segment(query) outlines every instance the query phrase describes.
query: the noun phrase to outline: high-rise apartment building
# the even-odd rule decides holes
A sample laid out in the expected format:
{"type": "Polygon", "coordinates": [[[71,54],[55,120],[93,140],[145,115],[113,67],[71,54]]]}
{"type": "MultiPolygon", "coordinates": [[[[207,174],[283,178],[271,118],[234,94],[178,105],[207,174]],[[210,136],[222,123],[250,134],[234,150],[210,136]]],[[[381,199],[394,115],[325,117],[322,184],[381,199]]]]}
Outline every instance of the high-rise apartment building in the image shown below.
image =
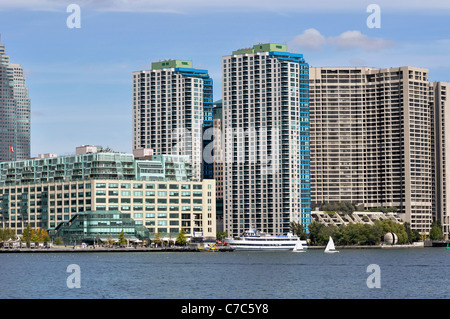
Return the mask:
{"type": "Polygon", "coordinates": [[[10,63],[10,59],[5,52],[5,45],[0,44],[0,161],[18,160],[30,158],[30,101],[25,78],[23,74],[23,68],[18,64],[10,63]]]}
{"type": "Polygon", "coordinates": [[[223,232],[223,184],[224,176],[223,172],[224,158],[224,148],[222,144],[223,137],[222,133],[223,131],[222,108],[222,100],[217,100],[219,101],[214,102],[213,113],[213,126],[214,130],[213,147],[213,154],[214,158],[213,160],[214,178],[216,182],[216,207],[217,227],[217,231],[223,232]]]}
{"type": "Polygon", "coordinates": [[[167,154],[190,155],[193,166],[193,178],[197,180],[204,178],[213,178],[213,164],[203,161],[204,131],[213,125],[212,80],[206,70],[193,69],[191,61],[170,60],[152,63],[152,70],[133,72],[133,149],[153,149],[153,154],[167,154]]]}
{"type": "Polygon", "coordinates": [[[450,176],[450,166],[448,162],[450,155],[450,132],[449,128],[450,122],[450,83],[444,82],[437,82],[432,84],[432,97],[434,100],[434,134],[433,138],[434,144],[434,155],[435,159],[434,164],[434,179],[435,185],[433,189],[435,196],[435,205],[434,209],[435,213],[435,220],[441,223],[444,236],[447,241],[449,239],[450,225],[450,217],[449,213],[450,207],[450,184],[447,180],[447,177],[450,176]]]}
{"type": "Polygon", "coordinates": [[[286,44],[258,44],[251,48],[234,51],[231,55],[223,57],[223,86],[222,113],[225,155],[223,168],[224,190],[224,227],[230,236],[240,235],[245,230],[253,228],[269,234],[280,234],[288,232],[291,221],[297,221],[307,227],[310,221],[309,144],[309,134],[308,65],[301,54],[288,53],[286,44]]]}
{"type": "Polygon", "coordinates": [[[412,228],[425,234],[429,232],[433,216],[434,188],[433,111],[432,86],[428,80],[428,70],[414,67],[404,67],[381,69],[362,67],[319,67],[310,69],[311,155],[311,195],[313,207],[325,202],[351,202],[364,208],[389,207],[396,210],[412,228]]]}

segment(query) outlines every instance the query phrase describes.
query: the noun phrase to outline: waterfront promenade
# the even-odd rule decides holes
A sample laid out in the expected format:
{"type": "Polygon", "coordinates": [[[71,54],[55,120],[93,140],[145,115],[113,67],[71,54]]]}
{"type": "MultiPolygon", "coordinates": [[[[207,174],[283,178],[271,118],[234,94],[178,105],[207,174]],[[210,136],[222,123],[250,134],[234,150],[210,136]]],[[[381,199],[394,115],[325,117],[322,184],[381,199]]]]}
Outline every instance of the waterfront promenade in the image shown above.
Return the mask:
{"type": "MultiPolygon", "coordinates": [[[[0,249],[0,253],[69,253],[78,253],[121,252],[197,252],[202,251],[197,247],[192,246],[188,246],[160,247],[115,247],[89,246],[85,248],[79,246],[73,247],[56,246],[49,248],[4,248],[0,249]]],[[[234,250],[229,247],[220,247],[215,251],[220,252],[229,252],[234,250]]]]}

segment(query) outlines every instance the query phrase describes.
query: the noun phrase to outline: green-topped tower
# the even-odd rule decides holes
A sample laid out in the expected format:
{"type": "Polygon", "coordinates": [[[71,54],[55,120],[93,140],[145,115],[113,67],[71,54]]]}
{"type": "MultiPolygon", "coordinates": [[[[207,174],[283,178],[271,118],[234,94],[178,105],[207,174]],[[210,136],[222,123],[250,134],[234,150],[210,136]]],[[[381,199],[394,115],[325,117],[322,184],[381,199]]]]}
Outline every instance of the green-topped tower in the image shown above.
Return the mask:
{"type": "Polygon", "coordinates": [[[192,61],[180,60],[167,60],[152,63],[152,70],[133,72],[133,149],[147,148],[152,149],[154,154],[165,154],[190,155],[193,166],[193,178],[197,180],[204,178],[213,179],[213,164],[203,162],[203,131],[213,126],[213,97],[212,80],[208,74],[208,70],[194,69],[192,61]]]}
{"type": "Polygon", "coordinates": [[[225,133],[224,146],[223,184],[224,230],[231,236],[238,236],[246,230],[253,228],[268,234],[277,235],[289,232],[291,222],[299,222],[307,229],[310,222],[310,189],[309,126],[309,67],[302,55],[288,52],[286,44],[265,43],[234,51],[231,55],[223,57],[223,88],[222,111],[223,129],[225,133]]]}

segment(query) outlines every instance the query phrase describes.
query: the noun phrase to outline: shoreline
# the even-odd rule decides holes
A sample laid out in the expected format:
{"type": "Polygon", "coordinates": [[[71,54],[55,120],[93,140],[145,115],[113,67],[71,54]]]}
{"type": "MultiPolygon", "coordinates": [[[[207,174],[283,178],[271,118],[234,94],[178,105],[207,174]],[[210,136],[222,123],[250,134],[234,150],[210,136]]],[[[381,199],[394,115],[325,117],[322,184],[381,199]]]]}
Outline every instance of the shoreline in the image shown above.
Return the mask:
{"type": "MultiPolygon", "coordinates": [[[[4,248],[0,249],[0,254],[3,253],[92,253],[99,252],[97,253],[108,252],[201,252],[201,250],[196,247],[159,247],[155,248],[151,247],[96,247],[89,247],[85,248],[77,247],[76,248],[70,247],[53,247],[51,248],[4,248]]],[[[230,252],[234,250],[227,247],[221,247],[215,252],[230,252]]]]}
{"type": "MultiPolygon", "coordinates": [[[[431,246],[420,245],[416,245],[407,244],[403,245],[359,245],[339,246],[335,246],[336,250],[343,249],[393,249],[414,248],[431,248],[431,246]]],[[[326,248],[326,246],[308,246],[308,249],[320,249],[322,250],[326,248]]]]}
{"type": "MultiPolygon", "coordinates": [[[[190,246],[184,247],[94,247],[91,246],[86,248],[78,247],[74,248],[70,247],[34,248],[4,248],[0,249],[0,254],[5,253],[83,253],[122,252],[205,252],[197,247],[190,246]]],[[[340,246],[336,246],[336,249],[340,250],[353,249],[390,249],[431,248],[435,248],[438,246],[430,246],[421,244],[397,245],[362,245],[340,246]]],[[[220,247],[216,252],[231,252],[235,251],[232,247],[220,247]]],[[[327,246],[308,246],[307,249],[314,250],[323,250],[327,246]]],[[[213,251],[206,251],[211,252],[213,251]]]]}

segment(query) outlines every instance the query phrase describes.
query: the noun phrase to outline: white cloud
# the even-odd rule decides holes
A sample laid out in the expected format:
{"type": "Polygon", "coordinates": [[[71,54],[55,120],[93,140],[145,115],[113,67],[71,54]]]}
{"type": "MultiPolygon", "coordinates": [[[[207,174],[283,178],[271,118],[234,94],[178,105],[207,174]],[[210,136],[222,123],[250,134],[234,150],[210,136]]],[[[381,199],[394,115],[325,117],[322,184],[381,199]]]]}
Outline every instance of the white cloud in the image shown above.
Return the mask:
{"type": "Polygon", "coordinates": [[[291,41],[290,46],[296,48],[303,50],[307,50],[316,51],[320,50],[326,43],[325,37],[317,30],[312,28],[306,30],[301,34],[297,36],[291,41]]]}
{"type": "Polygon", "coordinates": [[[391,47],[393,44],[392,42],[381,38],[371,38],[363,34],[359,31],[346,31],[336,37],[331,37],[328,39],[328,43],[332,44],[338,49],[343,50],[356,48],[360,48],[366,51],[376,51],[391,47]]]}
{"type": "Polygon", "coordinates": [[[317,30],[312,28],[306,30],[301,34],[295,37],[289,44],[291,48],[299,50],[312,51],[317,51],[326,47],[329,46],[338,50],[348,50],[358,48],[367,51],[377,51],[391,47],[394,45],[391,41],[380,38],[373,38],[354,30],[342,32],[339,36],[326,38],[317,30]]]}

